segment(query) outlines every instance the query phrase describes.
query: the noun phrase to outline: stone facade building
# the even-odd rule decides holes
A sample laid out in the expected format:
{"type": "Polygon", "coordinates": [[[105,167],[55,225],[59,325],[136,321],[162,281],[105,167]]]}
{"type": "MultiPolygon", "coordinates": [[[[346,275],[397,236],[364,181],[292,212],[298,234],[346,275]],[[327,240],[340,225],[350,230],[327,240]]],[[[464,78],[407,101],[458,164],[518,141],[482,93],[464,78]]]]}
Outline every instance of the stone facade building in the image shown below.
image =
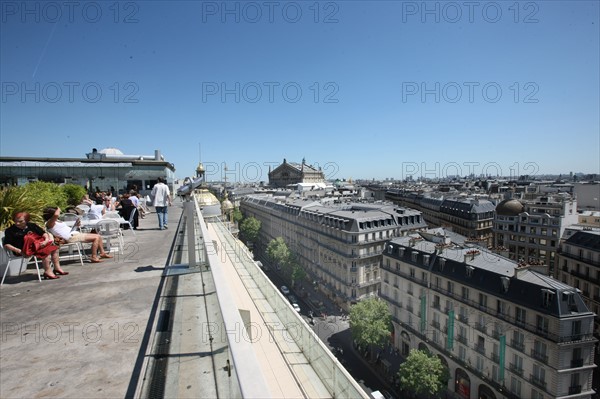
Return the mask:
{"type": "Polygon", "coordinates": [[[534,270],[535,266],[521,265],[479,247],[461,247],[436,243],[417,237],[400,237],[387,242],[384,250],[381,276],[381,298],[387,301],[392,315],[394,328],[393,343],[405,355],[412,349],[421,349],[437,355],[448,369],[450,376],[447,387],[451,398],[475,399],[526,398],[591,398],[594,393],[592,386],[592,374],[594,367],[594,348],[596,340],[593,336],[594,316],[576,289],[534,270]]]}
{"type": "Polygon", "coordinates": [[[300,264],[312,279],[343,308],[347,308],[352,303],[369,296],[376,296],[379,290],[381,256],[385,242],[394,237],[400,236],[411,230],[426,229],[426,225],[418,211],[387,204],[343,203],[337,204],[306,199],[294,200],[279,199],[263,195],[249,195],[241,199],[241,211],[247,217],[252,216],[261,221],[260,239],[255,250],[264,252],[269,242],[278,237],[282,237],[292,252],[296,254],[300,264]]]}
{"type": "Polygon", "coordinates": [[[303,159],[301,164],[291,162],[287,162],[285,158],[282,164],[277,167],[268,173],[269,180],[269,184],[271,187],[284,188],[291,184],[306,183],[325,183],[325,178],[323,173],[321,170],[306,164],[305,160],[303,159]]]}

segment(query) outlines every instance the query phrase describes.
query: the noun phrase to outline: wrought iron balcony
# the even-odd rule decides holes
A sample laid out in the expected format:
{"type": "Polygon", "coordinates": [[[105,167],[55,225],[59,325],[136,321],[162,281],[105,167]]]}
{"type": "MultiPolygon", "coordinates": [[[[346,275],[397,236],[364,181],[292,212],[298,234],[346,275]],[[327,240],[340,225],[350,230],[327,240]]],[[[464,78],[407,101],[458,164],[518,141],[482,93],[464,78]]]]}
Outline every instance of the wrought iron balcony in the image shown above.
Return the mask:
{"type": "Polygon", "coordinates": [[[522,377],[523,371],[522,367],[520,367],[512,363],[510,363],[509,366],[509,370],[513,373],[522,377]]]}
{"type": "Polygon", "coordinates": [[[535,350],[536,349],[532,349],[531,352],[531,357],[537,360],[541,361],[546,364],[548,363],[548,355],[545,353],[540,352],[535,350]]]}
{"type": "Polygon", "coordinates": [[[530,378],[529,381],[534,385],[545,390],[546,388],[546,381],[532,374],[530,374],[530,378]]]}

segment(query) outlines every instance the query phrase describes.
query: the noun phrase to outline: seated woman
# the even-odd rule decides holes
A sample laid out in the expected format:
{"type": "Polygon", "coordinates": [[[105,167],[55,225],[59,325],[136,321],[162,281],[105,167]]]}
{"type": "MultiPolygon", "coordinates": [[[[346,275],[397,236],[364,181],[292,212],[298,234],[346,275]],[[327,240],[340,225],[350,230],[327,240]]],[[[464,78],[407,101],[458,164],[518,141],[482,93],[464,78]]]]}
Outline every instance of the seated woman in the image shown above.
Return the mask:
{"type": "MultiPolygon", "coordinates": [[[[14,225],[5,230],[4,244],[4,248],[10,250],[17,256],[22,256],[25,237],[30,231],[42,237],[46,240],[40,244],[42,249],[53,245],[53,239],[51,235],[46,232],[38,225],[30,222],[30,214],[26,212],[19,212],[13,216],[14,225]]],[[[43,278],[47,279],[58,279],[60,275],[68,275],[69,273],[62,270],[59,260],[58,246],[49,255],[45,254],[35,254],[38,258],[42,259],[42,263],[44,270],[43,278]],[[50,259],[54,265],[54,272],[52,269],[50,259]]]]}
{"type": "MultiPolygon", "coordinates": [[[[129,193],[122,194],[122,196],[118,204],[119,210],[118,208],[119,213],[123,219],[128,220],[130,219],[131,214],[136,208],[131,198],[129,193]]],[[[138,226],[137,211],[132,222],[132,227],[136,230],[138,226]]],[[[123,229],[129,229],[129,224],[123,225],[123,229]]]]}
{"type": "Polygon", "coordinates": [[[105,214],[107,212],[111,212],[116,210],[115,204],[110,196],[105,196],[104,200],[103,201],[103,214],[105,214]]]}
{"type": "Polygon", "coordinates": [[[99,234],[85,233],[81,233],[73,230],[70,226],[59,220],[61,210],[58,208],[49,207],[43,210],[43,217],[46,222],[46,226],[49,232],[68,243],[83,242],[88,243],[92,243],[92,251],[90,259],[91,263],[100,263],[102,258],[112,258],[113,256],[104,251],[102,238],[99,234]]]}

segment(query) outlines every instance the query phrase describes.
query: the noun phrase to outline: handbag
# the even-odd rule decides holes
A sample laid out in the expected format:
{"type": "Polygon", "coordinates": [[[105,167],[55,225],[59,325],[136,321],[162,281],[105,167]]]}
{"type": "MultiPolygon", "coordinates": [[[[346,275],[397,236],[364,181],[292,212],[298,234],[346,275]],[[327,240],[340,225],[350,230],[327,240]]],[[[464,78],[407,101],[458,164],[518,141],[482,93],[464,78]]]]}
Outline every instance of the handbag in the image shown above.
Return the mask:
{"type": "Polygon", "coordinates": [[[45,246],[41,246],[46,240],[41,236],[31,231],[25,235],[24,240],[24,245],[22,251],[25,256],[35,256],[41,259],[45,258],[60,247],[53,244],[49,244],[45,246]]]}

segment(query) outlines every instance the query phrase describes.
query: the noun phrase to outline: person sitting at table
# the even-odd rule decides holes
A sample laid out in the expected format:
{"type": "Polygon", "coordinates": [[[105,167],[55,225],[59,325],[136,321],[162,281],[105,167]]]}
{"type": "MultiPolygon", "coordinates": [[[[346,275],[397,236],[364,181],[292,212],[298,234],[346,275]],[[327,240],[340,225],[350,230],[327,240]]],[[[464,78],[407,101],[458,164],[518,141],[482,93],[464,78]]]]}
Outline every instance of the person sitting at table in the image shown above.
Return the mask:
{"type": "Polygon", "coordinates": [[[46,222],[46,226],[49,232],[68,243],[84,242],[92,244],[92,251],[90,259],[91,263],[99,263],[103,260],[99,258],[113,258],[113,256],[104,251],[102,238],[100,235],[92,233],[82,233],[74,230],[65,223],[59,220],[60,212],[61,212],[60,208],[48,207],[43,210],[43,217],[46,222]]]}
{"type": "MultiPolygon", "coordinates": [[[[124,193],[118,204],[119,208],[119,213],[124,220],[129,220],[132,212],[136,208],[131,198],[129,193],[124,193]]],[[[137,229],[139,222],[138,223],[137,211],[131,224],[133,229],[137,229]]],[[[123,229],[129,229],[129,224],[123,226],[123,229]]]]}
{"type": "Polygon", "coordinates": [[[103,214],[106,214],[106,212],[111,212],[116,210],[115,205],[115,203],[113,202],[111,197],[107,195],[103,200],[103,205],[104,210],[103,214]]]}
{"type": "Polygon", "coordinates": [[[93,200],[91,200],[87,194],[82,197],[81,204],[86,205],[90,208],[87,214],[87,218],[93,220],[98,220],[102,218],[105,213],[104,205],[100,204],[96,204],[93,200]]]}
{"type": "Polygon", "coordinates": [[[26,212],[17,212],[13,218],[14,224],[5,231],[4,244],[4,248],[11,251],[17,256],[23,256],[23,250],[26,235],[31,232],[46,239],[40,245],[40,251],[34,255],[41,259],[44,271],[43,277],[46,279],[58,279],[60,275],[68,275],[69,273],[62,270],[59,260],[59,248],[53,245],[53,239],[51,235],[35,223],[30,222],[30,214],[26,212]],[[54,270],[52,270],[51,263],[51,259],[54,266],[54,270]]]}

